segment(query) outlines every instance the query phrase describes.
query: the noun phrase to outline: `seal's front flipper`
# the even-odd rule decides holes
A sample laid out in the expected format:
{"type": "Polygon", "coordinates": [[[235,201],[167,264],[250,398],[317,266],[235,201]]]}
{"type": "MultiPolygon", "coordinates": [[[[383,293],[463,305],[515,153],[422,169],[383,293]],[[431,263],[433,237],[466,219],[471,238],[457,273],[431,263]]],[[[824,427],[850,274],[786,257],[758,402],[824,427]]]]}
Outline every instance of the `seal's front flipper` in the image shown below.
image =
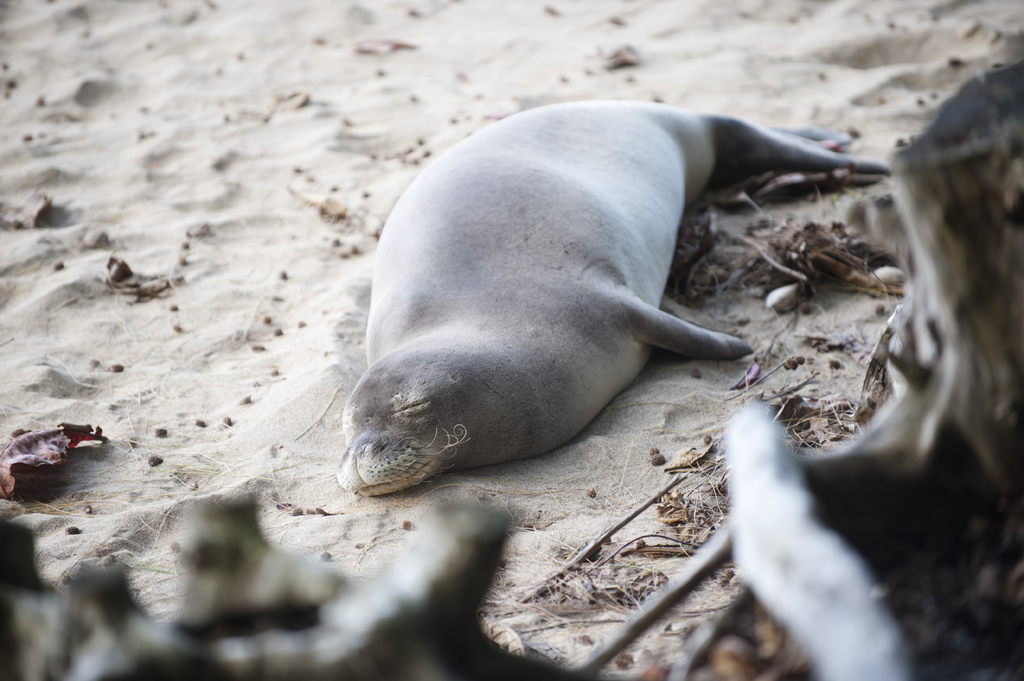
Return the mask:
{"type": "Polygon", "coordinates": [[[636,340],[677,353],[690,358],[709,359],[735,359],[753,352],[752,348],[744,341],[736,337],[723,333],[705,329],[682,320],[636,299],[630,306],[630,319],[636,340]]]}

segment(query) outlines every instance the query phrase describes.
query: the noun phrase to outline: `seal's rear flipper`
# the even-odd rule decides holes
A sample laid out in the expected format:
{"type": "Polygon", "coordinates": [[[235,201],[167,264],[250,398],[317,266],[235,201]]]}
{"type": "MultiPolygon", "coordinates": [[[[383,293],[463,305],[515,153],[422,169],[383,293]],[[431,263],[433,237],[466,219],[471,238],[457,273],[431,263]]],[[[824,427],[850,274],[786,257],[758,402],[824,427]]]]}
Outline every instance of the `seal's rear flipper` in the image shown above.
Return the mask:
{"type": "Polygon", "coordinates": [[[713,120],[713,131],[716,154],[716,164],[710,183],[713,187],[729,184],[766,171],[775,170],[809,171],[822,172],[853,164],[856,172],[864,174],[890,174],[890,166],[881,160],[863,158],[830,151],[811,139],[790,132],[756,125],[735,118],[715,116],[713,120]]]}
{"type": "Polygon", "coordinates": [[[775,127],[774,125],[772,129],[780,131],[818,142],[832,142],[838,145],[842,151],[846,151],[852,142],[850,135],[844,132],[821,126],[787,127],[775,127]]]}
{"type": "Polygon", "coordinates": [[[710,359],[735,359],[754,352],[744,340],[721,332],[711,331],[689,323],[636,299],[630,306],[630,319],[636,340],[677,353],[689,358],[710,359]]]}

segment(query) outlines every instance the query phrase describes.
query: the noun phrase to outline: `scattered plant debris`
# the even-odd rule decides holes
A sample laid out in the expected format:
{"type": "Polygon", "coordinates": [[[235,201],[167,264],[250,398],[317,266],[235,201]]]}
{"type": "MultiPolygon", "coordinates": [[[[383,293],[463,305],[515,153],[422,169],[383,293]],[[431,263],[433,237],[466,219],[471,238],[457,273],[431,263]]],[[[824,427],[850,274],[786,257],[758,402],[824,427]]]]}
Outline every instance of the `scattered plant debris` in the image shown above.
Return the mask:
{"type": "Polygon", "coordinates": [[[135,273],[124,260],[112,254],[109,259],[107,265],[106,284],[116,292],[135,296],[135,302],[142,302],[156,297],[175,286],[184,283],[183,277],[178,276],[174,277],[162,275],[144,275],[135,273]]]}
{"type": "Polygon", "coordinates": [[[814,320],[810,320],[803,331],[795,334],[796,337],[803,338],[814,348],[821,352],[840,350],[850,355],[862,366],[867,366],[872,350],[871,346],[864,340],[862,332],[853,325],[838,325],[827,329],[814,320]]]}
{"type": "Polygon", "coordinates": [[[624,45],[611,51],[605,55],[605,69],[612,70],[624,67],[628,67],[639,66],[642,62],[641,57],[637,49],[630,45],[624,45]]]}
{"type": "Polygon", "coordinates": [[[743,390],[747,389],[756,383],[761,373],[761,368],[754,360],[746,371],[744,375],[730,390],[743,390]]]}
{"type": "Polygon", "coordinates": [[[370,54],[382,54],[396,51],[404,49],[416,49],[415,45],[403,41],[392,39],[367,39],[359,41],[355,44],[354,49],[357,53],[370,54]]]}
{"type": "Polygon", "coordinates": [[[791,395],[771,404],[777,410],[774,420],[781,423],[786,429],[787,433],[798,446],[818,448],[827,443],[837,443],[849,438],[854,431],[853,420],[856,405],[847,398],[839,394],[833,394],[817,399],[810,399],[800,395],[791,395]]]}
{"type": "Polygon", "coordinates": [[[887,253],[869,243],[844,222],[836,221],[827,224],[810,221],[787,220],[779,224],[768,217],[748,227],[744,236],[730,237],[716,232],[713,217],[684,220],[680,227],[680,243],[699,244],[698,247],[684,246],[676,253],[670,274],[668,292],[672,295],[681,295],[691,302],[701,302],[738,290],[761,296],[795,282],[801,287],[803,298],[813,297],[815,285],[829,283],[898,294],[903,292],[901,284],[886,284],[873,272],[896,262],[887,253]]]}
{"type": "Polygon", "coordinates": [[[310,94],[306,91],[300,91],[285,95],[278,94],[274,96],[265,108],[261,119],[266,122],[279,112],[298,109],[307,105],[310,101],[310,94]]]}
{"type": "Polygon", "coordinates": [[[47,195],[37,191],[32,191],[18,204],[6,204],[0,201],[0,227],[8,230],[31,229],[41,225],[45,220],[52,205],[52,199],[47,195]]]}
{"type": "Polygon", "coordinates": [[[322,220],[329,223],[334,223],[345,222],[348,215],[348,209],[342,202],[330,196],[322,197],[300,192],[288,186],[288,191],[299,200],[309,205],[318,209],[322,220]]]}

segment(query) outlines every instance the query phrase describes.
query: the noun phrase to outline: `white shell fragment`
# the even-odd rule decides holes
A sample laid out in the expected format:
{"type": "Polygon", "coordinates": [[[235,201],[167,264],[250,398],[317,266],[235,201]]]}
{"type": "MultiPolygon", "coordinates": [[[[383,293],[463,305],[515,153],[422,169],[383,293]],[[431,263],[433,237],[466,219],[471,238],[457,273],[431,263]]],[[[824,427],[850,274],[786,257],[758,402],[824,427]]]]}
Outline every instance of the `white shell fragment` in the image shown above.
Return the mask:
{"type": "Polygon", "coordinates": [[[778,312],[786,312],[792,310],[799,302],[800,284],[794,283],[772,290],[766,297],[765,302],[766,306],[771,308],[778,312]]]}
{"type": "Polygon", "coordinates": [[[883,266],[873,271],[874,276],[883,283],[888,286],[898,286],[903,284],[905,280],[905,273],[899,268],[891,266],[883,266]]]}

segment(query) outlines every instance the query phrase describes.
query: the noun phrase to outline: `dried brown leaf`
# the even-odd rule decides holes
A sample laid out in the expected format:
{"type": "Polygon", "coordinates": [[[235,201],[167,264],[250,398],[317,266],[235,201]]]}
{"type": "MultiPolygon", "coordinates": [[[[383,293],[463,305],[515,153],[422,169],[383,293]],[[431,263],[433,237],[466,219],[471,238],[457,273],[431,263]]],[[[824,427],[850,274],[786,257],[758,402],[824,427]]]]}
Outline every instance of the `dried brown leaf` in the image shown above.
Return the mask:
{"type": "Polygon", "coordinates": [[[69,441],[61,428],[43,431],[36,431],[23,434],[8,443],[0,453],[0,497],[8,500],[12,498],[15,482],[10,466],[17,465],[37,466],[44,465],[56,465],[64,463],[69,441]]]}
{"type": "Polygon", "coordinates": [[[717,445],[713,444],[702,449],[688,448],[679,452],[665,471],[669,473],[676,473],[705,460],[709,454],[717,451],[717,445]]]}
{"type": "Polygon", "coordinates": [[[20,433],[6,445],[0,453],[0,498],[8,500],[12,498],[15,482],[13,466],[26,466],[59,465],[66,461],[67,450],[76,446],[84,441],[107,441],[100,428],[93,429],[91,425],[79,425],[62,423],[55,429],[20,433]]]}

